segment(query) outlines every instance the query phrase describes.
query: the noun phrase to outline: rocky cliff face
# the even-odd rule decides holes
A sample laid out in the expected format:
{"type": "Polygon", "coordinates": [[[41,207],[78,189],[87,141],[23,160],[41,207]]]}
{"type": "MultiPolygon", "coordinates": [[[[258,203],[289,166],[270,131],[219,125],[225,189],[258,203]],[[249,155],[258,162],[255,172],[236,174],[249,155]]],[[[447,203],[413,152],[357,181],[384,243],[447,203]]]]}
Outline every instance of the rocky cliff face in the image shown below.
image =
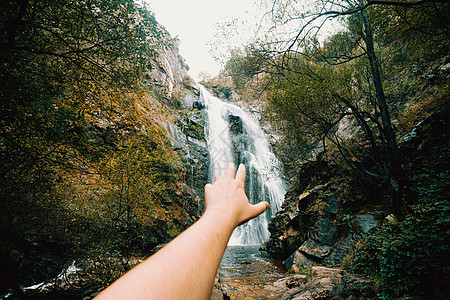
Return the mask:
{"type": "Polygon", "coordinates": [[[338,265],[342,263],[352,245],[359,240],[373,228],[378,226],[378,221],[384,217],[381,212],[375,211],[350,217],[349,203],[345,199],[343,183],[328,181],[334,176],[335,170],[324,161],[313,161],[304,165],[296,183],[287,193],[282,209],[278,212],[269,225],[271,236],[261,247],[261,251],[267,255],[283,259],[286,266],[290,269],[297,272],[316,264],[329,265],[338,265]]]}
{"type": "Polygon", "coordinates": [[[205,104],[203,100],[200,96],[200,91],[196,88],[195,83],[188,73],[189,68],[184,59],[179,53],[177,40],[172,46],[159,51],[159,57],[148,74],[153,85],[159,87],[161,91],[160,94],[170,104],[177,108],[177,116],[173,119],[161,117],[160,121],[167,131],[172,141],[172,146],[184,160],[186,172],[186,189],[196,199],[202,198],[204,191],[204,186],[208,181],[209,158],[208,148],[206,142],[205,131],[206,123],[205,104]]]}
{"type": "MultiPolygon", "coordinates": [[[[180,93],[184,88],[189,87],[189,83],[192,82],[188,74],[189,68],[184,58],[179,53],[179,42],[175,39],[171,45],[158,51],[159,56],[153,64],[151,69],[148,72],[148,77],[149,81],[165,90],[167,99],[173,97],[176,93],[180,93]]],[[[171,39],[168,35],[167,39],[171,39]]]]}
{"type": "MultiPolygon", "coordinates": [[[[261,247],[261,251],[266,255],[283,259],[285,265],[293,274],[274,283],[274,287],[284,292],[283,299],[378,299],[374,289],[374,282],[351,274],[341,268],[354,244],[365,237],[384,221],[392,221],[396,218],[392,215],[387,216],[382,212],[367,205],[355,209],[357,202],[349,199],[345,184],[339,180],[337,170],[324,161],[318,160],[305,163],[287,194],[283,206],[269,225],[271,236],[261,247]]],[[[401,139],[400,144],[406,167],[412,178],[429,178],[425,171],[432,175],[447,172],[448,158],[442,154],[448,152],[449,108],[448,101],[426,117],[401,139]]],[[[438,197],[442,197],[441,193],[446,187],[436,186],[436,191],[429,189],[438,197]]]]}
{"type": "Polygon", "coordinates": [[[281,279],[273,284],[273,288],[283,293],[282,299],[377,299],[374,289],[374,283],[368,279],[353,275],[339,267],[351,249],[352,245],[369,233],[383,217],[382,213],[377,211],[370,212],[350,217],[352,210],[346,200],[345,189],[345,184],[334,180],[337,170],[324,161],[318,160],[308,162],[303,165],[298,176],[286,195],[282,208],[275,216],[269,225],[270,237],[260,248],[263,254],[284,260],[283,264],[294,274],[281,279]]]}
{"type": "Polygon", "coordinates": [[[206,121],[205,104],[203,100],[200,96],[200,92],[196,88],[192,88],[189,93],[185,94],[184,99],[185,110],[180,114],[175,122],[171,123],[166,123],[165,126],[172,139],[172,144],[175,149],[178,150],[180,155],[184,157],[186,172],[186,183],[192,190],[196,197],[202,198],[204,193],[204,185],[208,182],[209,160],[209,153],[205,135],[206,125],[206,121]]]}

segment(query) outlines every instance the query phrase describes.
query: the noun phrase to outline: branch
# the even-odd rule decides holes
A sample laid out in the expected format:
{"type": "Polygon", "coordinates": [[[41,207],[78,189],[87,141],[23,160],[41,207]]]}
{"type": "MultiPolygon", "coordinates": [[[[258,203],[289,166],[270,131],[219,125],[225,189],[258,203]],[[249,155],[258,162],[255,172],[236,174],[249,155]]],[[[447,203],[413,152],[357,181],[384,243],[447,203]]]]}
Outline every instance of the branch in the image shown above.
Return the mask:
{"type": "Polygon", "coordinates": [[[339,65],[344,64],[358,58],[365,56],[366,54],[364,51],[363,53],[353,56],[343,56],[329,57],[325,56],[321,53],[320,55],[325,62],[330,65],[339,65]],[[336,60],[336,62],[330,61],[330,59],[332,59],[336,60]]]}
{"type": "Polygon", "coordinates": [[[375,5],[388,5],[393,6],[412,7],[420,5],[427,3],[445,3],[449,1],[447,0],[429,0],[407,1],[408,2],[393,1],[374,0],[372,1],[368,1],[364,6],[358,7],[357,8],[345,11],[330,11],[318,14],[320,15],[318,16],[333,15],[333,17],[339,16],[350,15],[360,11],[364,10],[370,6],[375,5]]]}

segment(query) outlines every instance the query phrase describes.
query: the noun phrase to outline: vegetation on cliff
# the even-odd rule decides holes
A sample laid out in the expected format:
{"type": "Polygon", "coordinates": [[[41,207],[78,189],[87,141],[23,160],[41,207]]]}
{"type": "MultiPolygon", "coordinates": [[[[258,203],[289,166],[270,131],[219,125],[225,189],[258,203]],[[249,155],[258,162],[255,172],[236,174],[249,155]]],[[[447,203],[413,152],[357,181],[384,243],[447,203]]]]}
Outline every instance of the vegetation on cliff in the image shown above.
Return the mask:
{"type": "Polygon", "coordinates": [[[273,17],[272,35],[266,40],[260,40],[232,52],[225,71],[244,100],[257,97],[265,113],[264,118],[270,121],[279,136],[275,145],[290,177],[295,181],[307,159],[325,160],[340,172],[331,181],[344,181],[352,213],[364,212],[375,208],[387,214],[394,213],[396,219],[357,245],[348,260],[350,268],[373,278],[377,281],[379,295],[386,298],[422,296],[446,298],[448,294],[449,274],[448,265],[443,261],[449,252],[448,237],[449,179],[448,140],[450,45],[448,16],[450,7],[448,3],[439,1],[396,2],[370,1],[343,1],[338,4],[333,1],[316,1],[306,10],[296,1],[270,1],[272,10],[267,16],[273,17]],[[325,38],[319,33],[329,20],[334,20],[335,31],[325,38]]]}
{"type": "MultiPolygon", "coordinates": [[[[98,1],[41,1],[7,1],[0,6],[0,227],[1,294],[12,288],[17,296],[22,293],[20,286],[33,284],[56,276],[65,264],[81,257],[125,257],[150,250],[174,236],[194,221],[197,215],[191,197],[182,186],[185,174],[183,162],[172,146],[161,121],[170,121],[172,110],[179,106],[182,83],[178,82],[178,90],[171,90],[162,84],[157,74],[164,71],[158,58],[168,52],[177,50],[177,43],[155,19],[151,12],[130,0],[98,1]]],[[[112,281],[130,266],[124,263],[119,269],[99,260],[95,264],[98,283],[102,285],[112,281]]]]}

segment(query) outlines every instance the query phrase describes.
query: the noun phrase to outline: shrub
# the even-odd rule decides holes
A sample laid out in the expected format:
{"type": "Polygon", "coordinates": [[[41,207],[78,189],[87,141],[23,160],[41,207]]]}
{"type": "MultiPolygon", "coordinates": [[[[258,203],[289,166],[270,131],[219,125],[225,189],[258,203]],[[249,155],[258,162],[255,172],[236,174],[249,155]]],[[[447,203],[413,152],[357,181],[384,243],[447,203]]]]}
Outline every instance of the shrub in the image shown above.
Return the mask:
{"type": "Polygon", "coordinates": [[[368,276],[376,281],[378,294],[383,299],[395,299],[399,297],[407,298],[417,296],[433,299],[448,299],[450,295],[448,289],[450,282],[449,266],[446,261],[450,253],[449,249],[448,236],[450,228],[449,216],[450,206],[448,200],[427,204],[413,206],[414,212],[402,221],[387,222],[375,232],[356,245],[355,250],[350,260],[350,270],[368,276]]]}

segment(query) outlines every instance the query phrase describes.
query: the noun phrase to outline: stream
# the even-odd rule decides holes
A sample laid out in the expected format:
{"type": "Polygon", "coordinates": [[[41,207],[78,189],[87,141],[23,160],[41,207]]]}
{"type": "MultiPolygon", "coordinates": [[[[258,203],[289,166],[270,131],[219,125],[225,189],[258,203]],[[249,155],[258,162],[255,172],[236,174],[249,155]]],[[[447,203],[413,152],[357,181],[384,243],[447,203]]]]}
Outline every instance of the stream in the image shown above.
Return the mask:
{"type": "Polygon", "coordinates": [[[278,299],[281,295],[271,286],[273,282],[285,276],[286,270],[281,261],[263,256],[259,251],[259,245],[253,245],[249,246],[228,246],[220,265],[219,270],[221,285],[231,299],[278,299]]]}
{"type": "Polygon", "coordinates": [[[271,284],[285,275],[286,270],[280,261],[265,257],[259,252],[259,245],[269,238],[268,223],[280,208],[286,192],[286,183],[282,175],[280,164],[273,152],[269,143],[259,123],[248,113],[238,106],[215,97],[200,84],[201,95],[206,105],[208,119],[206,136],[211,160],[209,177],[211,183],[216,175],[223,174],[229,162],[234,162],[235,166],[243,163],[246,167],[246,193],[250,203],[254,204],[263,201],[270,202],[270,207],[261,215],[236,228],[231,237],[219,268],[220,282],[228,296],[232,299],[279,299],[279,293],[271,284]]]}
{"type": "Polygon", "coordinates": [[[223,174],[229,163],[233,162],[235,166],[243,163],[246,167],[246,177],[245,184],[247,197],[252,205],[266,200],[271,206],[264,213],[240,226],[235,229],[228,245],[259,245],[269,238],[268,223],[280,208],[286,192],[286,184],[281,171],[281,165],[273,152],[265,134],[257,120],[237,105],[223,101],[210,93],[203,86],[199,85],[200,91],[206,105],[208,119],[206,137],[211,160],[209,178],[212,183],[216,175],[223,174]]]}

